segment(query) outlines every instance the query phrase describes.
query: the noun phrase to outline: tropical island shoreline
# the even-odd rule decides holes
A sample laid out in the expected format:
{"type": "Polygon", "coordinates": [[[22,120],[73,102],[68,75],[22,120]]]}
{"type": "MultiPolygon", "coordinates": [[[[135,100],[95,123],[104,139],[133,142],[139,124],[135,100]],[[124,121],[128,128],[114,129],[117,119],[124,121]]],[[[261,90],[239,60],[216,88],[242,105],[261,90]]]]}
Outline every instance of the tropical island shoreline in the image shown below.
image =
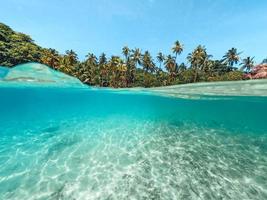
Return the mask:
{"type": "Polygon", "coordinates": [[[172,53],[168,55],[159,52],[155,60],[148,51],[142,52],[140,48],[131,49],[126,46],[122,48],[123,58],[114,54],[109,59],[104,52],[98,57],[90,52],[84,61],[79,61],[77,54],[72,50],[67,50],[65,54],[61,54],[54,49],[48,48],[43,48],[34,43],[31,37],[25,34],[14,31],[7,25],[0,23],[0,66],[12,67],[16,65],[31,62],[36,62],[44,64],[53,69],[77,78],[85,84],[92,86],[119,88],[146,87],[157,87],[200,82],[231,81],[263,78],[267,78],[267,59],[264,59],[261,64],[255,65],[253,56],[241,59],[240,54],[235,47],[228,50],[221,60],[213,60],[211,55],[207,52],[205,46],[198,45],[192,53],[187,55],[188,64],[183,63],[178,63],[178,56],[184,51],[184,45],[177,40],[171,49],[172,53]]]}
{"type": "Polygon", "coordinates": [[[245,96],[249,97],[253,96],[262,97],[267,97],[267,79],[232,81],[202,82],[156,87],[145,88],[143,87],[121,88],[114,89],[110,87],[105,87],[89,86],[83,83],[78,79],[74,77],[53,69],[43,64],[33,62],[17,65],[11,68],[3,67],[0,68],[0,88],[53,88],[84,89],[95,90],[120,93],[134,93],[132,94],[140,93],[145,94],[145,93],[158,95],[168,97],[184,98],[188,99],[211,98],[216,98],[216,96],[223,96],[227,97],[232,96],[232,97],[245,96]]]}

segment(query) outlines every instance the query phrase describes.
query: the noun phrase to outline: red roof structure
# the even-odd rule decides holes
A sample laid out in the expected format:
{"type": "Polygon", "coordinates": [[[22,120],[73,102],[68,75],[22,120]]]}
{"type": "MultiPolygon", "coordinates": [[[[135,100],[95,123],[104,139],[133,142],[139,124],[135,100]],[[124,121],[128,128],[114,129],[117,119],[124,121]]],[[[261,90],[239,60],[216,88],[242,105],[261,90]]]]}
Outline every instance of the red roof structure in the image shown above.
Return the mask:
{"type": "Polygon", "coordinates": [[[253,67],[252,71],[244,76],[245,78],[252,79],[260,79],[267,78],[267,64],[260,64],[258,65],[254,67],[253,67]]]}

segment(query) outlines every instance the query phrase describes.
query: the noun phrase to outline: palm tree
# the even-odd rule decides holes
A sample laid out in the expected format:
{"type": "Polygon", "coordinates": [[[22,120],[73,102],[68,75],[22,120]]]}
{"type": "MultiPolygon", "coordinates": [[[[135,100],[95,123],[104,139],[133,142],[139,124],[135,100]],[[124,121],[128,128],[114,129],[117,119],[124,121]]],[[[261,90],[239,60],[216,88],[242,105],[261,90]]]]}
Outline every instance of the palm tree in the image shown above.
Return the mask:
{"type": "Polygon", "coordinates": [[[98,60],[96,56],[92,53],[88,53],[86,56],[87,60],[86,58],[86,63],[90,65],[97,65],[98,64],[97,61],[98,60]]]}
{"type": "Polygon", "coordinates": [[[142,55],[141,50],[138,48],[134,48],[136,49],[132,50],[133,54],[132,53],[132,58],[135,63],[136,68],[138,66],[136,65],[141,65],[142,55]]]}
{"type": "Polygon", "coordinates": [[[178,67],[179,72],[182,72],[186,70],[187,68],[185,64],[186,63],[181,63],[178,67]]]}
{"type": "Polygon", "coordinates": [[[117,67],[117,71],[119,80],[118,83],[119,87],[126,87],[127,85],[127,67],[125,63],[122,62],[121,61],[117,67]]]}
{"type": "Polygon", "coordinates": [[[99,65],[102,65],[107,63],[107,58],[105,53],[102,53],[99,57],[99,65]]]}
{"type": "Polygon", "coordinates": [[[166,69],[169,73],[170,77],[170,80],[173,81],[175,79],[177,70],[177,65],[175,61],[175,59],[172,55],[168,55],[165,59],[165,60],[164,64],[166,69]]]}
{"type": "Polygon", "coordinates": [[[129,57],[130,51],[131,50],[127,47],[129,46],[125,46],[122,48],[122,52],[125,57],[126,63],[129,57]]]}
{"type": "Polygon", "coordinates": [[[173,70],[175,66],[175,58],[171,55],[167,55],[167,58],[166,56],[164,64],[167,71],[169,72],[173,71],[173,70]]]}
{"type": "Polygon", "coordinates": [[[69,64],[72,66],[75,66],[73,65],[77,64],[78,60],[78,57],[76,53],[72,50],[67,50],[66,53],[66,55],[69,60],[69,64]]]}
{"type": "Polygon", "coordinates": [[[45,49],[40,59],[42,63],[52,67],[52,68],[57,69],[59,67],[60,61],[60,57],[58,52],[54,49],[48,48],[50,49],[45,49]]]}
{"type": "Polygon", "coordinates": [[[157,56],[157,60],[160,64],[160,67],[159,67],[161,70],[161,66],[165,58],[165,57],[162,52],[159,52],[157,56]]]}
{"type": "Polygon", "coordinates": [[[111,78],[110,83],[112,87],[121,87],[125,85],[126,85],[126,74],[127,68],[125,64],[124,64],[122,59],[118,56],[112,56],[109,62],[109,68],[111,71],[110,80],[111,78]]]}
{"type": "Polygon", "coordinates": [[[227,51],[225,55],[223,57],[223,61],[227,63],[229,67],[228,71],[232,71],[234,68],[233,66],[238,63],[240,59],[239,54],[240,56],[241,52],[237,52],[237,49],[235,48],[231,48],[231,49],[227,51]]]}
{"type": "Polygon", "coordinates": [[[88,83],[87,80],[89,79],[87,79],[89,76],[89,72],[88,70],[85,62],[82,62],[78,63],[76,71],[76,75],[78,79],[79,78],[82,82],[87,83],[88,83]]]}
{"type": "Polygon", "coordinates": [[[244,71],[248,72],[253,68],[254,64],[254,57],[248,57],[244,59],[243,58],[241,65],[242,65],[241,70],[246,70],[244,71]]]}
{"type": "Polygon", "coordinates": [[[146,73],[150,71],[152,73],[153,73],[155,69],[155,65],[153,61],[152,57],[148,51],[145,51],[145,52],[142,58],[142,64],[143,68],[146,73]]]}
{"type": "Polygon", "coordinates": [[[69,57],[68,59],[67,55],[64,55],[59,61],[59,67],[58,69],[63,72],[69,74],[73,73],[72,72],[72,68],[70,64],[69,57]]]}
{"type": "Polygon", "coordinates": [[[189,61],[194,72],[194,77],[193,81],[196,82],[198,78],[198,75],[200,71],[204,71],[206,68],[208,63],[208,59],[212,56],[207,54],[206,49],[204,46],[199,45],[194,51],[187,56],[188,61],[189,61]]]}
{"type": "Polygon", "coordinates": [[[109,82],[108,84],[108,78],[109,70],[108,72],[107,60],[106,55],[107,54],[103,53],[99,56],[98,63],[99,73],[100,85],[103,86],[108,86],[109,82]]]}
{"type": "Polygon", "coordinates": [[[177,58],[177,55],[179,55],[182,53],[183,49],[183,46],[178,40],[176,41],[175,42],[173,48],[172,46],[172,51],[175,55],[175,62],[177,58]]]}
{"type": "Polygon", "coordinates": [[[98,60],[96,56],[92,53],[88,53],[86,56],[87,59],[85,61],[87,68],[88,74],[88,78],[87,76],[86,82],[90,83],[91,85],[95,85],[99,84],[99,75],[98,60]]]}
{"type": "Polygon", "coordinates": [[[130,59],[128,59],[127,66],[127,86],[129,86],[133,84],[135,80],[136,69],[134,60],[130,59]]]}
{"type": "Polygon", "coordinates": [[[72,50],[67,50],[66,53],[66,55],[64,55],[62,60],[61,63],[60,69],[61,69],[65,72],[71,75],[76,76],[77,72],[77,68],[79,63],[78,61],[78,57],[76,53],[72,50]]]}
{"type": "MultiPolygon", "coordinates": [[[[135,70],[136,65],[134,60],[133,62],[134,57],[133,59],[134,55],[130,56],[130,54],[132,50],[129,49],[128,46],[124,46],[122,49],[122,54],[124,55],[125,59],[125,63],[127,68],[126,77],[127,82],[127,86],[131,85],[134,82],[135,70]]],[[[138,56],[139,52],[135,52],[138,58],[138,56]]]]}

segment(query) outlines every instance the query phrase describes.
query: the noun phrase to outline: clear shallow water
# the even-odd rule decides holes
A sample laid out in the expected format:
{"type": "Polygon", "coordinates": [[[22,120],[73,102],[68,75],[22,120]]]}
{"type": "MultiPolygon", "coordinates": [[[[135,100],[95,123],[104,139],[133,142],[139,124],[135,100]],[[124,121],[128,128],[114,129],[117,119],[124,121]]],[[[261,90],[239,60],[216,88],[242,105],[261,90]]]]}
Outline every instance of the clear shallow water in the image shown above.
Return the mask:
{"type": "Polygon", "coordinates": [[[219,97],[199,100],[170,98],[131,92],[119,93],[103,90],[77,89],[13,88],[0,88],[0,199],[206,199],[267,199],[267,97],[219,97]]]}

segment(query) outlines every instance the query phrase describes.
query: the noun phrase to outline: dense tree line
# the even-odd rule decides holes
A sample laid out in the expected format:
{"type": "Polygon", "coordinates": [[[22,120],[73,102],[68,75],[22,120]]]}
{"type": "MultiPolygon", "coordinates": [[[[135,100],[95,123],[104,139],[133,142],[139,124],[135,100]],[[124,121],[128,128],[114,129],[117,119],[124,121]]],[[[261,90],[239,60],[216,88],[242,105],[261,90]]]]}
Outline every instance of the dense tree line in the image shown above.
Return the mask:
{"type": "Polygon", "coordinates": [[[254,61],[252,57],[248,57],[244,59],[240,59],[240,54],[235,47],[228,50],[221,60],[214,60],[204,46],[199,45],[187,56],[188,64],[178,62],[179,55],[183,52],[184,46],[177,40],[171,49],[170,54],[165,55],[160,51],[154,59],[148,51],[142,51],[138,48],[132,49],[126,46],[122,48],[122,56],[114,55],[108,58],[104,52],[99,57],[90,52],[83,61],[79,61],[76,53],[72,50],[67,50],[64,55],[53,49],[49,49],[43,48],[35,44],[31,37],[22,33],[15,32],[11,28],[0,22],[0,65],[11,66],[31,61],[43,63],[55,69],[76,77],[86,84],[109,87],[134,87],[141,86],[146,87],[161,86],[184,83],[207,81],[239,80],[243,78],[243,74],[249,72],[254,65],[254,61]],[[239,69],[236,66],[242,65],[239,69]]]}

